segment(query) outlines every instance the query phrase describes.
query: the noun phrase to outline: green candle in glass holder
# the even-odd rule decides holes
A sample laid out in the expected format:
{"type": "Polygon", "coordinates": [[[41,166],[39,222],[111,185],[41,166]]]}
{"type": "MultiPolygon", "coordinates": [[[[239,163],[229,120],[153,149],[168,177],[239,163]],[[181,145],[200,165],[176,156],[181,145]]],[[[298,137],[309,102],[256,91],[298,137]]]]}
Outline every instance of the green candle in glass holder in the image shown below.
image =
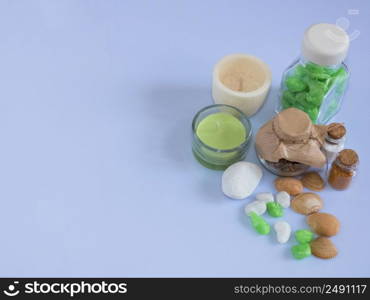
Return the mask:
{"type": "Polygon", "coordinates": [[[224,105],[213,105],[203,109],[195,115],[193,122],[193,141],[192,146],[194,155],[201,164],[209,168],[220,170],[226,169],[230,165],[245,158],[251,134],[251,127],[248,118],[240,111],[232,106],[224,105]]]}
{"type": "Polygon", "coordinates": [[[196,132],[198,137],[202,142],[211,147],[222,150],[232,149],[238,146],[244,142],[246,138],[246,130],[244,126],[241,121],[232,115],[224,112],[220,112],[209,115],[199,122],[196,132]]]}

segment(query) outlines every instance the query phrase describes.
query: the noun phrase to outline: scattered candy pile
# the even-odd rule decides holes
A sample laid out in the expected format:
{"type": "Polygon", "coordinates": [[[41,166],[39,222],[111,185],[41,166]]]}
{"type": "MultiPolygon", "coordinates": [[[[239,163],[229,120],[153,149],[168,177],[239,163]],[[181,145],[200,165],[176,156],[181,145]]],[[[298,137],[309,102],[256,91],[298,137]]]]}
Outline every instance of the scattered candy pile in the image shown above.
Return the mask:
{"type": "MultiPolygon", "coordinates": [[[[278,177],[275,181],[275,186],[278,192],[274,195],[268,192],[255,194],[255,199],[249,203],[244,207],[245,213],[249,218],[251,225],[259,235],[268,235],[271,231],[271,225],[262,217],[266,212],[270,216],[276,218],[284,217],[284,210],[290,207],[296,212],[307,216],[306,221],[311,230],[303,229],[297,230],[294,235],[297,242],[291,249],[292,256],[296,259],[302,259],[312,254],[317,257],[326,259],[335,257],[338,252],[335,246],[329,238],[337,234],[340,227],[340,223],[336,217],[330,214],[318,212],[323,208],[323,200],[318,194],[311,192],[303,192],[304,187],[313,190],[318,191],[324,188],[325,183],[319,174],[315,172],[308,172],[299,179],[288,177],[278,177]]],[[[262,176],[262,172],[257,165],[247,162],[239,162],[226,169],[222,178],[222,188],[225,194],[229,197],[239,199],[247,197],[251,195],[257,186],[262,176]]],[[[277,241],[282,244],[289,242],[292,231],[290,224],[285,221],[279,221],[274,224],[273,228],[276,234],[277,241]]]]}

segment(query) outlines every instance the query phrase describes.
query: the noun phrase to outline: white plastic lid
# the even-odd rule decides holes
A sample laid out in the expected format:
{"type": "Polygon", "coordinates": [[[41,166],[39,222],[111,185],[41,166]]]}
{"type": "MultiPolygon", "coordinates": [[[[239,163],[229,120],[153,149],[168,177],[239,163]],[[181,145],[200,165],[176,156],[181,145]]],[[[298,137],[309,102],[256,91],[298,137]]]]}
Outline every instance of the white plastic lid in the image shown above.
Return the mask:
{"type": "Polygon", "coordinates": [[[349,38],[347,34],[343,29],[336,25],[332,24],[321,23],[310,26],[305,32],[302,44],[302,54],[305,59],[314,63],[325,66],[339,64],[345,59],[349,46],[349,38]]]}

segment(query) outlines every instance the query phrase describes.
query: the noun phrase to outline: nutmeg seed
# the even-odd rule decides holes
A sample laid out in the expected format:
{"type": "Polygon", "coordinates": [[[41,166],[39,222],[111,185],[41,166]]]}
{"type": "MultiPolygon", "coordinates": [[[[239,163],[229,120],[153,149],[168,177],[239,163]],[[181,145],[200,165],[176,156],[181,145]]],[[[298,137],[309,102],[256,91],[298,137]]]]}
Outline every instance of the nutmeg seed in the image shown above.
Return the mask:
{"type": "Polygon", "coordinates": [[[326,213],[313,213],[306,218],[307,222],[313,231],[319,235],[328,237],[336,235],[338,232],[340,227],[340,223],[338,219],[333,215],[326,213]]]}
{"type": "Polygon", "coordinates": [[[310,243],[311,249],[312,254],[317,257],[321,258],[326,259],[334,258],[338,253],[338,251],[333,243],[329,238],[323,237],[318,237],[310,243]]]}
{"type": "Polygon", "coordinates": [[[324,189],[325,185],[325,183],[321,176],[316,172],[309,172],[305,174],[304,174],[301,180],[302,183],[305,188],[315,191],[320,191],[324,189]]]}
{"type": "Polygon", "coordinates": [[[303,190],[303,186],[301,181],[297,179],[289,177],[277,177],[275,181],[275,188],[279,191],[285,191],[291,195],[296,195],[302,192],[303,190]]]}
{"type": "Polygon", "coordinates": [[[314,193],[302,193],[297,195],[291,202],[291,206],[294,211],[301,214],[308,215],[315,213],[322,209],[323,205],[323,202],[320,196],[314,193]]]}

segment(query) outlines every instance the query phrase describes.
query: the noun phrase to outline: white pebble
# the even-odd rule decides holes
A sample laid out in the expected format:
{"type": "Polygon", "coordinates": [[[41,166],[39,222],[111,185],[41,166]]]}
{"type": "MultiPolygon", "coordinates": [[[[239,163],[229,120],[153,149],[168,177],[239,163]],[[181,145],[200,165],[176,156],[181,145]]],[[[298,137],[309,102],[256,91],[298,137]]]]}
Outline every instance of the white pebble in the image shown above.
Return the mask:
{"type": "Polygon", "coordinates": [[[281,191],[276,194],[276,201],[284,208],[288,208],[290,205],[290,195],[285,191],[281,191]]]}
{"type": "Polygon", "coordinates": [[[289,240],[291,233],[291,227],[288,222],[282,221],[277,221],[279,222],[275,223],[274,228],[276,232],[277,240],[280,243],[285,243],[289,240]]]}
{"type": "Polygon", "coordinates": [[[274,201],[274,197],[272,193],[259,193],[256,195],[256,199],[259,201],[261,201],[265,203],[272,202],[274,201]]]}
{"type": "Polygon", "coordinates": [[[234,164],[228,167],[224,172],[222,176],[222,190],[225,195],[231,198],[236,199],[243,199],[247,197],[252,194],[259,183],[263,175],[262,170],[258,165],[248,162],[242,161],[234,164]]]}
{"type": "Polygon", "coordinates": [[[267,208],[265,203],[261,201],[253,201],[245,206],[245,211],[246,215],[248,215],[252,212],[254,212],[258,215],[261,215],[265,213],[267,208]]]}

